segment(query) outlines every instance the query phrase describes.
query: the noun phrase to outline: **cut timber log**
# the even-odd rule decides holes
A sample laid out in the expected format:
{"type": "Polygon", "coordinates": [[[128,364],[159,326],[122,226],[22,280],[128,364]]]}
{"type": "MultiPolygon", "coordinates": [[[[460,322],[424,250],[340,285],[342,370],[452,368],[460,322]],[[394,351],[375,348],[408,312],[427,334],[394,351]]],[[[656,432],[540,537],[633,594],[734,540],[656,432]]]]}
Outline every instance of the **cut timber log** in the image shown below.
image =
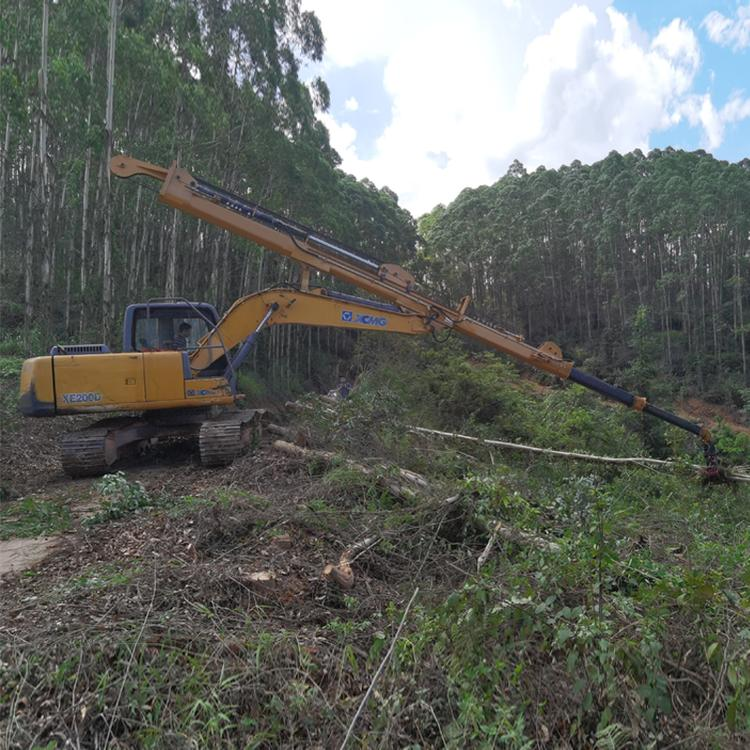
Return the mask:
{"type": "Polygon", "coordinates": [[[380,486],[387,490],[395,497],[407,500],[414,499],[419,490],[428,489],[428,483],[425,478],[414,472],[397,467],[388,467],[384,465],[369,467],[351,460],[342,458],[336,454],[326,451],[308,449],[282,440],[278,440],[273,443],[273,449],[298,458],[313,459],[320,461],[326,465],[331,465],[340,462],[348,468],[372,479],[380,486]]]}
{"type": "MultiPolygon", "coordinates": [[[[543,448],[504,441],[489,439],[409,425],[407,429],[414,434],[456,439],[506,449],[547,455],[583,461],[605,463],[609,464],[651,466],[672,470],[687,468],[703,473],[706,467],[694,464],[685,464],[667,460],[663,460],[646,457],[615,457],[543,448]]],[[[745,466],[723,471],[726,478],[740,482],[750,482],[750,473],[745,466]]]]}

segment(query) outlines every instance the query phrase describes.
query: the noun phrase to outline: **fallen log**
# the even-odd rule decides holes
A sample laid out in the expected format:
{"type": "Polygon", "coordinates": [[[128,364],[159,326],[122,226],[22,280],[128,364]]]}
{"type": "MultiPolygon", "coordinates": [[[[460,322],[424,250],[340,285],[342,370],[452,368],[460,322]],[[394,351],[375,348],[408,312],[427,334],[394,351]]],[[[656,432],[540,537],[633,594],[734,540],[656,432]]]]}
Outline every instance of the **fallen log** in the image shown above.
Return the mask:
{"type": "MultiPolygon", "coordinates": [[[[663,460],[646,457],[614,457],[544,448],[509,442],[425,428],[417,426],[406,426],[410,433],[421,435],[430,435],[447,438],[451,438],[506,449],[560,457],[576,460],[605,463],[610,464],[651,466],[673,470],[677,469],[688,468],[702,473],[706,467],[694,464],[688,464],[667,460],[663,460]]],[[[723,471],[726,477],[735,481],[750,482],[750,475],[744,466],[723,471]]]]}
{"type": "Polygon", "coordinates": [[[419,474],[399,467],[390,467],[383,465],[372,467],[361,464],[352,460],[343,458],[334,453],[326,451],[309,449],[282,440],[278,440],[273,443],[273,449],[298,458],[317,460],[329,466],[339,462],[351,470],[373,479],[377,484],[390,492],[395,497],[411,501],[417,495],[419,490],[425,490],[429,486],[427,480],[419,474]],[[406,483],[413,485],[414,489],[410,488],[406,483]]]}

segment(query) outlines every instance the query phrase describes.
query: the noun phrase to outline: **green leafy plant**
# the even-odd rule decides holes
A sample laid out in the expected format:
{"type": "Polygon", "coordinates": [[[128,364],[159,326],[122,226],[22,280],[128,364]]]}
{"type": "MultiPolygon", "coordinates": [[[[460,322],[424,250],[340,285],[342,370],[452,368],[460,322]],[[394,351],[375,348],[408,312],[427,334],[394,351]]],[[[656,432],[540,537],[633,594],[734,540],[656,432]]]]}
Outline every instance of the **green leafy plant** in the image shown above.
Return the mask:
{"type": "Polygon", "coordinates": [[[19,376],[22,368],[23,360],[22,358],[13,356],[0,356],[0,378],[15,378],[19,376]]]}
{"type": "Polygon", "coordinates": [[[122,471],[106,475],[95,486],[103,498],[100,510],[84,520],[84,525],[91,526],[119,519],[145,508],[155,505],[154,501],[148,494],[144,486],[139,481],[129,482],[122,471]]]}

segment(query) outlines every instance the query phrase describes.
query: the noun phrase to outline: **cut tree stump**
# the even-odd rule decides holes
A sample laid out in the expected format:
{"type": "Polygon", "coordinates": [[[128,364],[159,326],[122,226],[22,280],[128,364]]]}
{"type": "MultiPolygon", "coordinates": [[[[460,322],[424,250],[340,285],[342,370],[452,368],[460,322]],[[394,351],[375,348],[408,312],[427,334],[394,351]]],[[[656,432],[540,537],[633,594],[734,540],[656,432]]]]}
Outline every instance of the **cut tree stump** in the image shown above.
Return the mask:
{"type": "Polygon", "coordinates": [[[348,590],[354,587],[354,576],[351,564],[358,554],[372,547],[380,541],[380,537],[369,537],[345,550],[342,554],[337,565],[327,564],[323,572],[323,576],[326,580],[333,581],[342,588],[348,590]]]}

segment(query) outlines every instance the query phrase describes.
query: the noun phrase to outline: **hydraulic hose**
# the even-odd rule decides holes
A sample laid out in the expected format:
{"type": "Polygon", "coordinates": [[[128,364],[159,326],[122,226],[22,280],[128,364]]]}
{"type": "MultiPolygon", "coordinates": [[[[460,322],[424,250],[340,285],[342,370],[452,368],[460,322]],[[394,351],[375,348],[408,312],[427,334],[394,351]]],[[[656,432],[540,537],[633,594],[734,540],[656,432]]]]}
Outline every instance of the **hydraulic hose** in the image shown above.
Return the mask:
{"type": "Polygon", "coordinates": [[[701,438],[704,444],[704,454],[709,472],[717,472],[718,462],[717,452],[709,431],[704,427],[681,417],[673,413],[649,403],[644,397],[638,396],[617,386],[613,385],[590,374],[573,367],[570,372],[569,379],[601,395],[619,402],[629,407],[648,414],[693,434],[701,438]]]}

